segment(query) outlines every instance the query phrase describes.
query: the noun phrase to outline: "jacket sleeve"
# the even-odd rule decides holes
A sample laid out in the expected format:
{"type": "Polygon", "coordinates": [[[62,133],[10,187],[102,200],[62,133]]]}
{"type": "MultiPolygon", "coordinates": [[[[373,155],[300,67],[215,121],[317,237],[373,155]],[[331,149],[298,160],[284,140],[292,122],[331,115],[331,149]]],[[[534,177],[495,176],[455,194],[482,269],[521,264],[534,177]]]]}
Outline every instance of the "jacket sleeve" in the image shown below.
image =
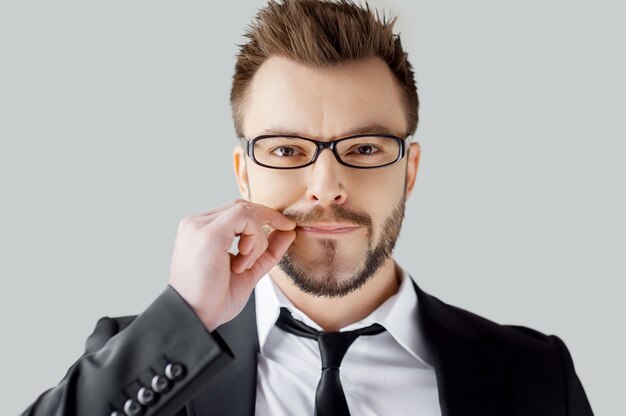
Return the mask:
{"type": "Polygon", "coordinates": [[[101,318],[86,343],[85,353],[72,365],[58,385],[44,392],[23,412],[22,416],[70,416],[79,415],[108,416],[116,413],[148,416],[157,415],[170,416],[184,408],[186,402],[209,380],[219,371],[234,359],[233,354],[217,332],[209,333],[189,305],[170,285],[136,318],[101,318]]]}
{"type": "Polygon", "coordinates": [[[571,355],[563,341],[559,337],[552,335],[552,337],[558,348],[562,359],[564,371],[567,403],[567,416],[593,416],[592,410],[583,387],[576,373],[571,355]]]}

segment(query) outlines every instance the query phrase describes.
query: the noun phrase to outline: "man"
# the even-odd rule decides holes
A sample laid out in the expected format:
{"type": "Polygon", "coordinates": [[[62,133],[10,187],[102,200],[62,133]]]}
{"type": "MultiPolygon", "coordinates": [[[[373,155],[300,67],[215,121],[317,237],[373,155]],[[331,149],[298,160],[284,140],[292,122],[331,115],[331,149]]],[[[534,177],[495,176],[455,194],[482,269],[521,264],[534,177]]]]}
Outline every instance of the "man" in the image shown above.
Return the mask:
{"type": "Polygon", "coordinates": [[[282,3],[270,2],[258,15],[238,56],[231,96],[235,126],[240,142],[234,153],[234,167],[242,198],[226,206],[182,219],[178,228],[168,287],[140,316],[101,318],[86,344],[86,351],[57,386],[41,395],[23,414],[30,415],[345,415],[349,414],[490,415],[589,415],[593,414],[566,347],[560,339],[525,328],[499,325],[444,303],[422,291],[391,255],[402,224],[405,203],[414,188],[421,148],[410,139],[417,127],[418,100],[413,72],[391,22],[380,21],[375,13],[346,1],[289,0],[282,3]],[[228,252],[236,240],[238,254],[228,252]]]}

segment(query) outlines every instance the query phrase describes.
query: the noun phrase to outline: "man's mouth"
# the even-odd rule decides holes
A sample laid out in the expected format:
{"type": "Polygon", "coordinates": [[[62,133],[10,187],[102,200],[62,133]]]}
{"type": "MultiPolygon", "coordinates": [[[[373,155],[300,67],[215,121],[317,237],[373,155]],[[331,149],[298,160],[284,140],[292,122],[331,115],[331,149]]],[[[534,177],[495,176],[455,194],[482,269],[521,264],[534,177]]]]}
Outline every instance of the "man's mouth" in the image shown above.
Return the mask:
{"type": "Polygon", "coordinates": [[[351,224],[342,224],[336,223],[334,224],[312,224],[304,226],[296,226],[299,231],[310,233],[327,234],[341,234],[351,232],[361,227],[351,224]]]}

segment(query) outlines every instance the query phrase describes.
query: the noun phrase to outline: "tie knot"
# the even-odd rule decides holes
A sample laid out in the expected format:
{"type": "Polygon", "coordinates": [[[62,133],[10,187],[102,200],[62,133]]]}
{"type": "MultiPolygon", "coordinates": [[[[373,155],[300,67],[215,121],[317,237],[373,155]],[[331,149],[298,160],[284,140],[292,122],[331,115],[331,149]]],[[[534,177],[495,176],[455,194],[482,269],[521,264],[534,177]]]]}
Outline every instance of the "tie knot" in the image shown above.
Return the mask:
{"type": "Polygon", "coordinates": [[[344,357],[349,347],[356,339],[359,335],[351,331],[346,332],[323,332],[318,335],[317,339],[320,351],[322,365],[322,369],[331,368],[339,368],[344,357]]]}
{"type": "Polygon", "coordinates": [[[282,307],[276,325],[287,332],[300,336],[317,340],[320,351],[322,365],[322,369],[331,368],[339,368],[344,357],[348,349],[355,340],[361,335],[374,335],[385,331],[384,327],[378,324],[374,324],[370,326],[351,331],[337,332],[331,332],[319,331],[294,318],[286,308],[282,307]]]}

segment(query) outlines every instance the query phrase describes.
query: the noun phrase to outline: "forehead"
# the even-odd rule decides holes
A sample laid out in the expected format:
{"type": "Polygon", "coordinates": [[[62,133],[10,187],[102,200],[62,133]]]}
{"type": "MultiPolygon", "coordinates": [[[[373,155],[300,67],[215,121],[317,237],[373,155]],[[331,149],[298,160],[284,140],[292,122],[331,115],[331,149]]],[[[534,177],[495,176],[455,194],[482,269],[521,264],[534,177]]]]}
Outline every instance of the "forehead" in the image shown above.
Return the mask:
{"type": "Polygon", "coordinates": [[[379,126],[381,130],[387,129],[389,133],[401,136],[405,134],[407,129],[406,114],[401,87],[384,61],[380,58],[374,57],[343,63],[329,68],[314,68],[282,57],[272,56],[260,66],[251,83],[246,100],[243,122],[243,132],[248,138],[278,130],[289,131],[310,137],[328,139],[350,134],[364,126],[379,126]]]}

